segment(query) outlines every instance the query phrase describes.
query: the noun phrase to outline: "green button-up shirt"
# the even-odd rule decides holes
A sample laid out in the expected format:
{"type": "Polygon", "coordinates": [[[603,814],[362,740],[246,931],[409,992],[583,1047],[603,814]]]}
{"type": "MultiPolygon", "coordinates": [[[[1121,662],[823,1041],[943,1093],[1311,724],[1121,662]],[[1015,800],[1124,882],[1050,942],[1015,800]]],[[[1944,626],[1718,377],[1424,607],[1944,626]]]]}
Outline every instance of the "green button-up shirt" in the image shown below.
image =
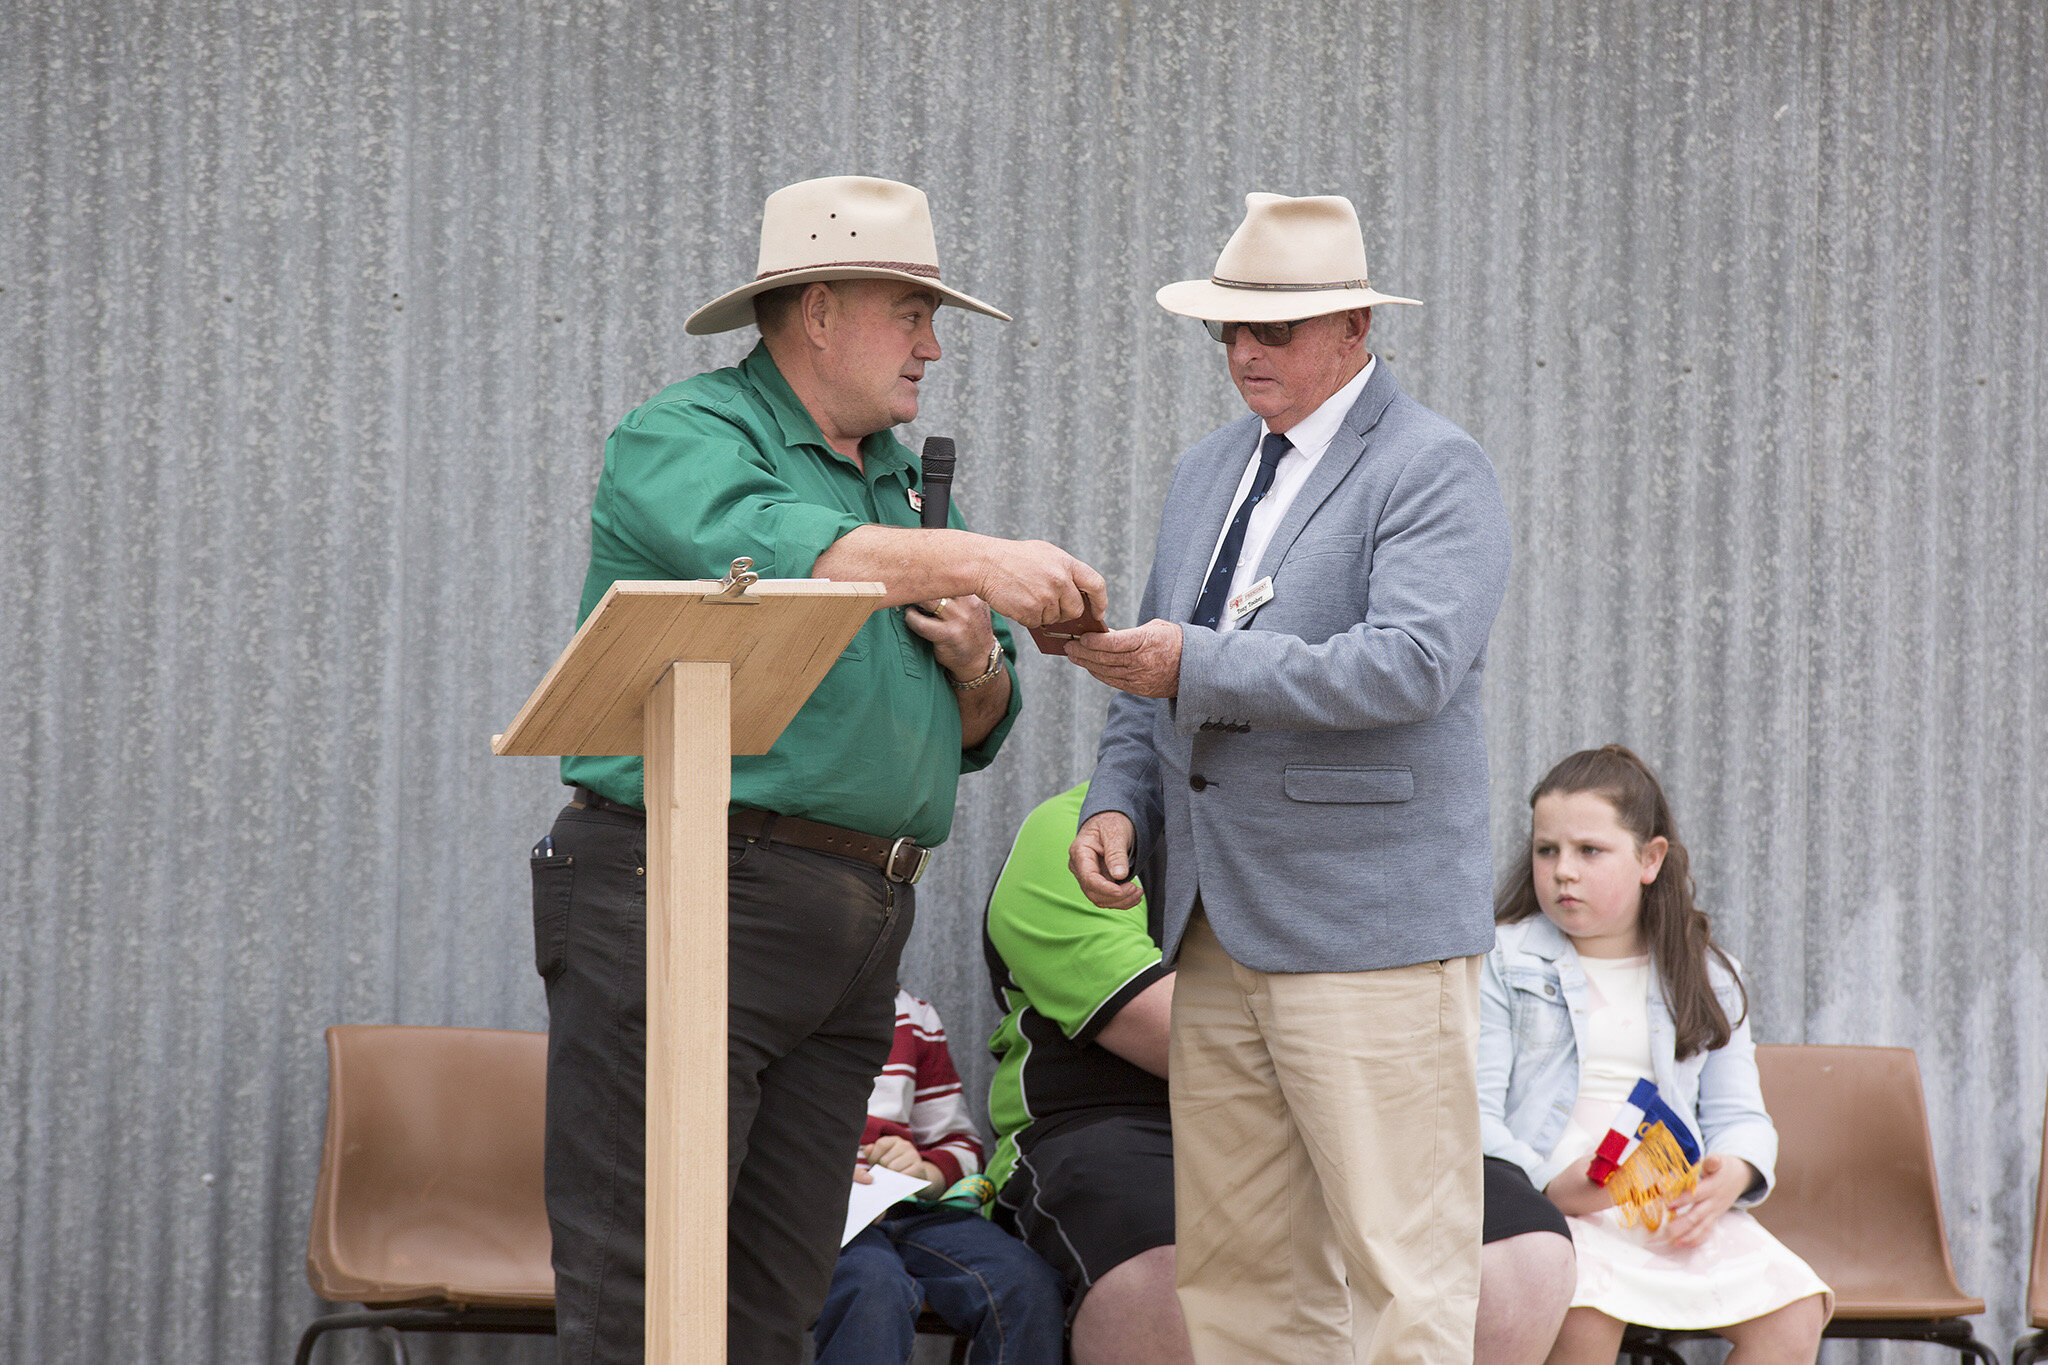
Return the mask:
{"type": "MultiPolygon", "coordinates": [[[[840,537],[864,523],[916,528],[920,519],[907,494],[920,482],[916,461],[890,430],[871,434],[860,445],[864,471],[830,447],[761,344],[740,364],[673,384],[628,415],[610,435],[592,509],[592,550],[578,623],[590,613],[616,579],[694,580],[723,578],[734,558],[748,555],[763,578],[810,578],[815,560],[840,537]]],[[[1010,729],[1022,702],[1013,671],[1009,712],[979,745],[963,751],[958,704],[929,644],[905,626],[900,608],[875,611],[768,753],[732,758],[732,804],[801,816],[885,837],[936,845],[950,832],[958,774],[987,766],[1010,729]]],[[[563,759],[562,779],[633,806],[645,806],[640,758],[583,756],[563,759]]],[[[997,617],[995,629],[1012,664],[1016,650],[1006,623],[997,617]]],[[[956,506],[949,524],[964,526],[956,506]]]]}

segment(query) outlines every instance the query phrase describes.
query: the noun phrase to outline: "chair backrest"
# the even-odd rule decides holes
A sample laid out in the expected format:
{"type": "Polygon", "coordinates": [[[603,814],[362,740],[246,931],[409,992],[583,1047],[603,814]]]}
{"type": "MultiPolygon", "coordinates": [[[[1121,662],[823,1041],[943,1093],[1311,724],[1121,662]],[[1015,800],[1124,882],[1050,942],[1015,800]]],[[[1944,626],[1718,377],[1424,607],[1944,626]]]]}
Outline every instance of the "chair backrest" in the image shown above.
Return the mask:
{"type": "Polygon", "coordinates": [[[1811,1264],[1837,1295],[1837,1319],[1892,1319],[1963,1316],[1983,1312],[1984,1301],[1966,1296],[1957,1282],[1948,1248],[1919,1071],[1911,1049],[1817,1045],[1762,1045],[1756,1050],[1765,1103],[1781,1137],[1775,1188],[1755,1213],[1759,1221],[1811,1264]]]}
{"type": "Polygon", "coordinates": [[[378,1304],[442,1301],[465,1305],[546,1307],[553,1303],[550,1233],[543,1199],[542,1162],[546,1034],[495,1030],[369,1025],[327,1029],[330,1076],[328,1117],[307,1253],[308,1279],[315,1292],[330,1301],[378,1304]]]}
{"type": "Polygon", "coordinates": [[[2044,1129],[2040,1165],[2037,1169],[2037,1199],[2026,1305],[2031,1328],[2048,1330],[2048,1110],[2044,1110],[2044,1129]]]}

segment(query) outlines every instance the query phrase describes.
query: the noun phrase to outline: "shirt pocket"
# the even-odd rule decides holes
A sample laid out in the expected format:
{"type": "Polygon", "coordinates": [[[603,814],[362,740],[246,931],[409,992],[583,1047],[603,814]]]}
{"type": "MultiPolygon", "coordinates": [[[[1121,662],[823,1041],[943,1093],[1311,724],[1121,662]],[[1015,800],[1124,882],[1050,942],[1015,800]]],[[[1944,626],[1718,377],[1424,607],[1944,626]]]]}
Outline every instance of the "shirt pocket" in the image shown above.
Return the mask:
{"type": "Polygon", "coordinates": [[[877,618],[881,616],[882,612],[873,612],[838,656],[840,662],[863,662],[869,657],[873,638],[879,627],[877,618]]]}

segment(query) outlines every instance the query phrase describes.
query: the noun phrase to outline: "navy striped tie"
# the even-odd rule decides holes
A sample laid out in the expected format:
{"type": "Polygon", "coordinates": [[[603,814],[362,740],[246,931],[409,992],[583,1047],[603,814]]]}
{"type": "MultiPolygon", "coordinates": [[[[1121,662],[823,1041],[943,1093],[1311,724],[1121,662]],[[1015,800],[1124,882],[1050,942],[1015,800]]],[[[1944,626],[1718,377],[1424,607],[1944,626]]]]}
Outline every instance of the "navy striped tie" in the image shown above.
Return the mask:
{"type": "Polygon", "coordinates": [[[1292,446],[1285,436],[1270,432],[1261,443],[1258,471],[1245,498],[1238,508],[1217,552],[1215,562],[1191,618],[1191,623],[1210,628],[1217,627],[1237,566],[1251,512],[1270,489],[1279,460],[1292,446]]]}

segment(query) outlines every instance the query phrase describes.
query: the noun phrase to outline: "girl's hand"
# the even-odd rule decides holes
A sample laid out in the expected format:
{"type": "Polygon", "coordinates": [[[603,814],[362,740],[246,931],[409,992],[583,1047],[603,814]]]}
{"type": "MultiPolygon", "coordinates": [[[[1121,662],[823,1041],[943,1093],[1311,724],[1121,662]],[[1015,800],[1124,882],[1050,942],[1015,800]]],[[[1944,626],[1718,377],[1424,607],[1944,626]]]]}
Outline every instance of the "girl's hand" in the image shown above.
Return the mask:
{"type": "Polygon", "coordinates": [[[1715,1221],[1739,1199],[1756,1179],[1757,1172],[1746,1160],[1709,1153],[1700,1164],[1698,1187],[1671,1201],[1671,1217],[1655,1238],[1673,1248],[1692,1248],[1704,1241],[1715,1221]]]}
{"type": "Polygon", "coordinates": [[[1613,1206],[1613,1199],[1604,1187],[1593,1182],[1588,1175],[1592,1158],[1590,1154],[1559,1173],[1545,1188],[1545,1193],[1562,1212],[1569,1216],[1587,1216],[1613,1206]]]}

